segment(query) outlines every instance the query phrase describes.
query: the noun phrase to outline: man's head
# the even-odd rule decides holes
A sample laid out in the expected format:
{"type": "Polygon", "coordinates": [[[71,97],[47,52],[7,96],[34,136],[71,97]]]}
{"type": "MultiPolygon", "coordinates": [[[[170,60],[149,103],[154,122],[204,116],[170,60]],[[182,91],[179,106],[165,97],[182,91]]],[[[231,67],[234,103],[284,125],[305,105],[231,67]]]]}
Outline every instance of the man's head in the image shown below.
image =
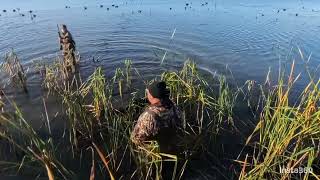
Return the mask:
{"type": "Polygon", "coordinates": [[[160,82],[156,81],[157,82],[154,82],[150,85],[148,86],[147,91],[147,95],[148,101],[152,104],[156,104],[160,102],[162,102],[160,101],[169,97],[170,91],[167,89],[166,84],[165,82],[161,81],[160,82]]]}
{"type": "Polygon", "coordinates": [[[67,31],[67,26],[64,24],[62,24],[61,27],[61,31],[62,33],[66,33],[67,31]]]}

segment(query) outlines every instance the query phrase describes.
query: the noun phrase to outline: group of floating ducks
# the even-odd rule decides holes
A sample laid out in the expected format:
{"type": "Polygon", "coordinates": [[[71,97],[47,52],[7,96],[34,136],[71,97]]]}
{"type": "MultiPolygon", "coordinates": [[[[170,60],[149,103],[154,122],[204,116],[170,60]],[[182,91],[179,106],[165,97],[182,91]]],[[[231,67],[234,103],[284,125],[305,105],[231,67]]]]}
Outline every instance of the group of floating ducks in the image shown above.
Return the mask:
{"type": "MultiPolygon", "coordinates": [[[[23,17],[26,16],[24,13],[20,13],[20,9],[21,8],[15,8],[17,9],[13,9],[12,12],[16,13],[17,11],[19,14],[19,15],[23,17]]],[[[37,17],[36,13],[35,15],[34,12],[31,10],[28,11],[32,20],[37,17]]],[[[5,10],[2,10],[3,13],[7,13],[7,10],[3,9],[5,10]]],[[[1,17],[1,13],[0,15],[1,17]]]]}
{"type": "MultiPolygon", "coordinates": [[[[24,13],[20,13],[20,8],[17,8],[12,10],[14,13],[19,12],[19,15],[23,17],[26,15],[24,13]]],[[[30,10],[27,12],[29,12],[31,19],[32,20],[38,16],[32,12],[34,11],[30,10]]],[[[189,2],[185,3],[184,9],[186,10],[187,8],[191,8],[192,2],[188,3],[189,2]]],[[[282,11],[286,11],[288,10],[284,8],[283,9],[279,9],[278,8],[277,13],[280,13],[282,11]]],[[[210,4],[207,2],[203,2],[202,1],[201,6],[206,6],[210,4]]],[[[115,8],[119,8],[119,5],[114,4],[110,5],[115,8]]],[[[84,6],[83,9],[86,10],[89,8],[86,6],[84,6]]],[[[69,6],[65,6],[66,9],[70,9],[71,7],[69,6]]],[[[104,5],[101,4],[99,7],[102,8],[104,8],[104,5]]],[[[7,13],[7,10],[4,10],[1,12],[6,13],[7,13]]],[[[142,13],[142,10],[138,10],[138,13],[142,13]]],[[[109,11],[110,9],[109,7],[105,8],[109,11]]],[[[265,14],[261,13],[261,16],[265,16],[265,14]]],[[[298,12],[297,14],[296,12],[295,16],[299,16],[298,12]]],[[[316,12],[313,8],[312,11],[312,12],[316,12]]],[[[168,9],[172,10],[173,8],[171,7],[168,9]]],[[[302,7],[303,9],[305,8],[303,7],[302,7]]],[[[215,6],[216,8],[216,3],[215,6]]],[[[1,13],[0,15],[1,17],[1,13]]]]}
{"type": "MultiPolygon", "coordinates": [[[[114,4],[112,4],[112,7],[117,8],[119,8],[119,6],[114,4]]],[[[89,8],[86,6],[83,7],[85,11],[86,10],[89,8]]],[[[100,8],[103,8],[104,6],[105,5],[100,5],[100,8]]],[[[70,8],[70,6],[66,6],[66,8],[70,8]]],[[[109,6],[107,9],[108,10],[110,10],[109,6]]]]}
{"type": "MultiPolygon", "coordinates": [[[[115,8],[119,8],[119,5],[114,4],[110,5],[115,8]]],[[[84,6],[83,9],[86,10],[89,8],[86,6],[84,6]]],[[[66,9],[71,8],[70,6],[65,6],[66,9]]],[[[104,5],[101,5],[98,7],[103,8],[104,8],[104,5]]],[[[106,8],[109,12],[110,8],[109,7],[106,8]]],[[[143,11],[141,10],[137,11],[140,13],[143,11]]]]}

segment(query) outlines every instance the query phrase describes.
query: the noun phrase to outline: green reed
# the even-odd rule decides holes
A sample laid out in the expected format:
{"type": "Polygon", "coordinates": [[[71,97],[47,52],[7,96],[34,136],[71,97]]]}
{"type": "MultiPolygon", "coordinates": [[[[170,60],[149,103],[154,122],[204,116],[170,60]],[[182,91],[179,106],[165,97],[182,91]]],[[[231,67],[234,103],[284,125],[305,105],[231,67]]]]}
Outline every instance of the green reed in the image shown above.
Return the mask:
{"type": "Polygon", "coordinates": [[[281,173],[281,169],[292,169],[301,167],[308,168],[320,168],[315,165],[320,154],[319,150],[320,138],[320,108],[319,110],[320,94],[319,87],[320,83],[320,79],[316,80],[311,79],[311,81],[302,92],[296,102],[290,102],[292,92],[294,85],[299,78],[301,74],[294,76],[294,69],[295,65],[293,62],[289,77],[286,79],[283,72],[278,82],[278,85],[270,90],[263,98],[263,109],[259,117],[259,121],[251,136],[247,140],[247,144],[254,147],[254,153],[247,154],[245,159],[241,161],[242,166],[242,170],[240,175],[240,179],[307,179],[312,178],[319,179],[319,175],[315,171],[301,174],[293,174],[285,171],[281,173]],[[254,140],[256,136],[258,139],[254,140]]]}
{"type": "Polygon", "coordinates": [[[1,65],[1,70],[5,72],[8,75],[12,82],[13,82],[21,86],[26,93],[28,92],[27,87],[27,79],[26,74],[22,65],[16,53],[12,50],[11,51],[6,53],[4,57],[3,63],[1,65]]]}
{"type": "Polygon", "coordinates": [[[58,152],[54,144],[55,143],[51,137],[46,138],[42,138],[31,126],[23,117],[22,113],[15,103],[9,101],[15,109],[15,112],[11,114],[7,113],[2,113],[0,116],[0,124],[6,128],[1,130],[0,137],[1,137],[10,143],[15,147],[17,152],[21,152],[20,153],[22,157],[18,161],[22,160],[17,166],[18,171],[24,167],[32,166],[35,167],[37,166],[36,162],[44,168],[50,180],[53,180],[58,173],[63,179],[68,179],[73,176],[72,171],[67,170],[61,162],[57,159],[58,152]]]}
{"type": "MultiPolygon", "coordinates": [[[[61,102],[63,118],[68,124],[67,129],[68,135],[60,138],[69,142],[71,152],[64,152],[72,155],[72,159],[76,160],[80,163],[84,160],[80,158],[84,153],[91,157],[91,167],[88,171],[91,179],[97,176],[114,179],[133,177],[163,179],[163,163],[169,163],[173,165],[170,179],[181,179],[186,170],[189,161],[188,157],[177,154],[169,154],[160,152],[156,141],[146,146],[137,147],[131,144],[130,134],[139,115],[147,104],[143,100],[140,94],[144,94],[145,87],[133,89],[131,80],[134,75],[141,76],[129,60],[125,61],[123,68],[117,68],[112,77],[106,77],[101,66],[96,69],[84,82],[79,74],[71,74],[65,71],[64,64],[59,61],[45,67],[43,86],[47,91],[48,95],[57,97],[61,102]],[[116,103],[121,101],[121,106],[125,105],[125,109],[116,103]],[[127,88],[131,93],[124,94],[127,88]]],[[[187,61],[180,71],[162,72],[161,79],[166,81],[171,91],[171,97],[183,113],[183,128],[178,146],[187,152],[208,151],[206,139],[217,136],[224,122],[232,121],[234,104],[238,94],[230,89],[223,76],[212,80],[218,88],[214,90],[199,72],[195,63],[187,61]]],[[[56,146],[58,142],[39,136],[27,121],[24,121],[23,127],[27,127],[36,142],[40,141],[46,150],[38,148],[28,152],[30,157],[38,160],[39,164],[43,166],[43,172],[47,172],[49,178],[75,178],[69,167],[64,167],[56,157],[56,146]]],[[[17,136],[11,143],[18,147],[22,146],[17,136]]],[[[12,126],[18,126],[21,121],[10,121],[12,126]]],[[[31,141],[25,141],[27,147],[35,143],[31,141]]],[[[7,139],[11,137],[3,134],[7,139]]],[[[27,167],[24,162],[21,166],[27,167]]]]}

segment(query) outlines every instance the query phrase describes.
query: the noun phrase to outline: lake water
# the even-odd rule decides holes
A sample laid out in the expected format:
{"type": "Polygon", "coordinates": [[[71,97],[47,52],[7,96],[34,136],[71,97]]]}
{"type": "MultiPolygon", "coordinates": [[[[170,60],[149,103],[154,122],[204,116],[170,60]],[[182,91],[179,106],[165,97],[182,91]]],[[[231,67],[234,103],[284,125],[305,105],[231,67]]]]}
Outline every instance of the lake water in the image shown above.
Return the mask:
{"type": "MultiPolygon", "coordinates": [[[[177,0],[171,1],[166,0],[140,1],[136,0],[122,1],[65,1],[61,0],[48,2],[39,0],[26,1],[22,0],[1,2],[1,7],[7,10],[6,14],[1,11],[0,24],[0,50],[1,54],[13,47],[26,68],[31,67],[32,61],[44,59],[49,63],[59,52],[57,24],[66,24],[73,35],[82,58],[80,64],[81,72],[88,75],[98,66],[103,66],[107,74],[111,74],[115,68],[121,65],[125,59],[131,59],[135,67],[145,76],[150,78],[160,73],[163,68],[160,64],[165,52],[164,67],[175,69],[181,66],[186,59],[191,59],[198,63],[200,68],[213,74],[225,74],[226,65],[232,72],[236,83],[242,83],[248,79],[263,82],[270,67],[274,75],[278,74],[279,63],[283,66],[289,66],[295,58],[297,71],[304,71],[305,66],[298,53],[298,46],[304,52],[306,57],[312,53],[311,59],[309,63],[310,69],[319,77],[319,71],[315,72],[320,62],[320,1],[287,0],[283,1],[255,1],[251,0],[239,1],[226,0],[188,1],[190,5],[186,6],[186,1],[177,0]],[[19,8],[25,16],[20,16],[18,12],[12,12],[12,8],[19,8]],[[32,20],[29,10],[33,10],[37,17],[32,20]],[[92,62],[93,57],[100,62],[96,63],[92,62]],[[70,9],[65,9],[66,5],[70,6],[70,9]],[[118,8],[111,6],[115,4],[118,8]],[[104,7],[100,8],[101,3],[104,7]],[[88,9],[84,10],[85,5],[88,9]]],[[[22,94],[11,93],[11,96],[18,98],[22,104],[39,104],[40,95],[38,75],[29,68],[28,83],[30,93],[28,97],[22,94]]],[[[308,81],[307,76],[303,76],[297,86],[302,86],[308,81]]],[[[37,109],[42,112],[42,105],[37,109]]],[[[35,110],[33,106],[26,107],[35,110]]]]}

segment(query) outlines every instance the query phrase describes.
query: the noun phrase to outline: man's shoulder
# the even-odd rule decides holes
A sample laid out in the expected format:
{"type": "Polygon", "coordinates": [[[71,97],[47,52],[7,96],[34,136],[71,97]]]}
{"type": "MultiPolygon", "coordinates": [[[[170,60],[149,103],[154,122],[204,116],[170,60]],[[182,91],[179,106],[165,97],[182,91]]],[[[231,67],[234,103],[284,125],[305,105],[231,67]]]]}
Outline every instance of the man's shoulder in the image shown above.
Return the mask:
{"type": "Polygon", "coordinates": [[[139,119],[146,120],[150,120],[155,119],[153,118],[157,115],[156,114],[153,110],[153,109],[149,107],[148,106],[140,116],[139,119]]]}

